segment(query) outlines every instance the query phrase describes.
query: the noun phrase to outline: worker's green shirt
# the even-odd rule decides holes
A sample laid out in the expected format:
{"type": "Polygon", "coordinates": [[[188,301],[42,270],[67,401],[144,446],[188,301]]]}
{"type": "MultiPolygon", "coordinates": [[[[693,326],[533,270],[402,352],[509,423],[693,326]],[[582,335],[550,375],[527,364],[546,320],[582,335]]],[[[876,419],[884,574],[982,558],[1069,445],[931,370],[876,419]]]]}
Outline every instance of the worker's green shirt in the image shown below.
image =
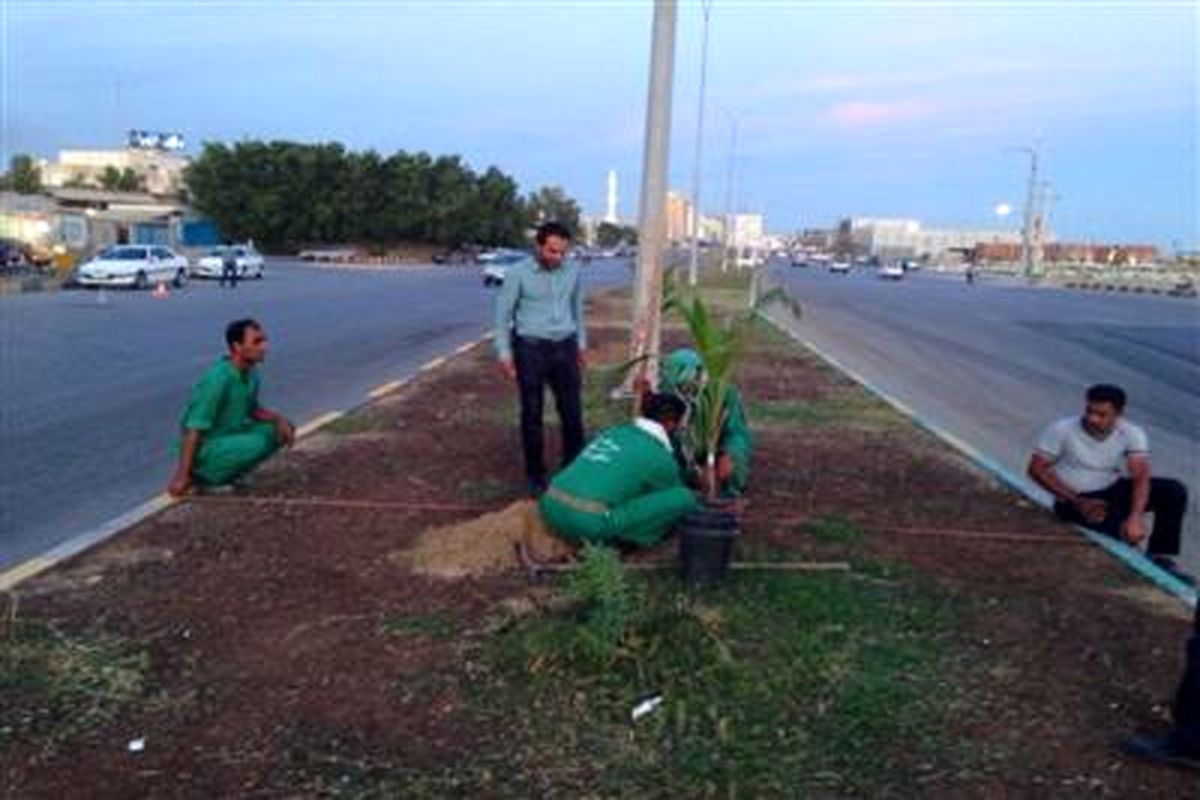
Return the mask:
{"type": "Polygon", "coordinates": [[[193,388],[181,422],[182,428],[202,431],[206,437],[247,432],[255,424],[252,414],[258,407],[259,378],[255,370],[251,369],[244,373],[237,369],[227,356],[222,356],[206,371],[193,388]]]}
{"type": "Polygon", "coordinates": [[[648,493],[684,485],[668,440],[660,425],[640,418],[636,422],[602,431],[570,465],[553,478],[552,486],[578,499],[599,502],[610,508],[615,508],[648,493]]]}

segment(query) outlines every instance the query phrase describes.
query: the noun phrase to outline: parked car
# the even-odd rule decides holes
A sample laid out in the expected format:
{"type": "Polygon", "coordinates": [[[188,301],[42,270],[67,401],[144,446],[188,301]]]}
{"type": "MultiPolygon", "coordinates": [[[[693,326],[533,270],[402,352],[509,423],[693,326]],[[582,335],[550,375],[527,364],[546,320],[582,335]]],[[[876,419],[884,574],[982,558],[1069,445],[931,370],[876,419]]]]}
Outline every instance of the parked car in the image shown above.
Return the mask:
{"type": "Polygon", "coordinates": [[[101,287],[108,286],[144,289],[158,283],[170,282],[178,288],[184,286],[188,277],[188,260],[165,246],[155,245],[117,245],[106,248],[91,259],[80,265],[76,272],[75,282],[79,285],[101,287]]]}
{"type": "Polygon", "coordinates": [[[223,270],[224,259],[227,252],[232,249],[235,255],[239,277],[260,279],[264,277],[264,259],[250,243],[230,246],[223,245],[215,247],[206,255],[198,259],[191,271],[193,276],[200,278],[221,278],[223,270]]]}
{"type": "Polygon", "coordinates": [[[879,268],[878,274],[881,279],[894,280],[899,280],[903,278],[905,274],[904,266],[897,262],[885,262],[879,268]]]}
{"type": "Polygon", "coordinates": [[[851,264],[847,261],[836,261],[836,260],[829,263],[829,272],[833,274],[849,275],[851,271],[851,264]]]}
{"type": "Polygon", "coordinates": [[[478,258],[479,262],[484,264],[482,276],[484,286],[498,286],[504,283],[508,266],[526,259],[530,255],[524,251],[509,249],[501,249],[483,254],[478,258]]]}

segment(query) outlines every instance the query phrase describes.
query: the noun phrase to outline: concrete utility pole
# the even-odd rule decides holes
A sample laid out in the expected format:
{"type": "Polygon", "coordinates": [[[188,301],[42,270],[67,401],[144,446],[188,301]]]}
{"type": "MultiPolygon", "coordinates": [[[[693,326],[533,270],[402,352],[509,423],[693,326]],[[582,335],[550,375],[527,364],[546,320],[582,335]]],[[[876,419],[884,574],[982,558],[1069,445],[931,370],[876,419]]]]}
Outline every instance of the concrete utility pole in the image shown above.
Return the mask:
{"type": "Polygon", "coordinates": [[[1023,270],[1026,278],[1032,277],[1035,270],[1035,262],[1041,260],[1034,255],[1038,248],[1035,231],[1039,224],[1037,219],[1038,215],[1037,207],[1038,203],[1038,152],[1036,147],[1020,147],[1015,150],[1027,153],[1030,157],[1030,170],[1023,218],[1022,251],[1023,270]]]}
{"type": "MultiPolygon", "coordinates": [[[[652,44],[639,215],[639,239],[634,288],[631,351],[631,358],[646,358],[638,372],[653,386],[657,386],[658,354],[661,338],[661,313],[664,247],[666,238],[666,204],[677,0],[655,0],[652,34],[652,44]]],[[[635,403],[641,402],[635,392],[635,403]]]]}
{"type": "Polygon", "coordinates": [[[731,137],[727,173],[725,225],[723,227],[723,241],[721,267],[723,274],[727,269],[734,210],[734,179],[738,129],[738,122],[737,118],[726,112],[730,118],[731,126],[731,137]]]}
{"type": "Polygon", "coordinates": [[[692,210],[690,229],[691,239],[691,248],[689,266],[689,286],[696,287],[698,278],[699,244],[699,222],[701,214],[701,178],[702,148],[705,113],[705,98],[709,23],[711,8],[711,0],[702,0],[702,8],[704,17],[697,127],[693,172],[692,210]]]}

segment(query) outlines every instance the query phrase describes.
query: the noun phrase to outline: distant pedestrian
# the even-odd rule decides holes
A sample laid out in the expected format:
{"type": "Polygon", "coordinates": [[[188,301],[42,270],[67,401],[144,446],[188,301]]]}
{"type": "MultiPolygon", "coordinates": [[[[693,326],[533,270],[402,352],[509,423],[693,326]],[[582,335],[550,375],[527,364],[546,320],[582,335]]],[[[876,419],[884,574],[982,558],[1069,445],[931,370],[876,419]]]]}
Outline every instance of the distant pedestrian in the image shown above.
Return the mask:
{"type": "Polygon", "coordinates": [[[1164,735],[1159,736],[1140,734],[1125,738],[1117,746],[1125,755],[1159,764],[1200,770],[1200,604],[1195,611],[1192,634],[1187,645],[1184,673],[1176,693],[1173,708],[1173,729],[1164,735]]]}
{"type": "Polygon", "coordinates": [[[222,253],[222,271],[219,286],[225,287],[227,280],[231,288],[236,288],[239,276],[238,271],[239,267],[236,249],[231,243],[227,242],[222,253]]]}
{"type": "Polygon", "coordinates": [[[544,396],[547,385],[553,394],[562,430],[562,466],[568,465],[584,447],[581,390],[581,373],[585,365],[586,331],[584,316],[584,294],[577,265],[564,259],[570,240],[570,232],[558,222],[546,222],[537,229],[535,257],[514,264],[507,270],[502,288],[496,300],[494,344],[502,374],[517,383],[520,403],[520,426],[527,483],[531,495],[540,495],[548,485],[543,449],[543,418],[544,396]]]}
{"type": "Polygon", "coordinates": [[[1149,443],[1144,429],[1121,418],[1126,404],[1126,393],[1118,386],[1099,384],[1088,388],[1083,417],[1067,417],[1048,426],[1040,435],[1028,466],[1029,477],[1055,497],[1054,512],[1061,518],[1123,540],[1135,547],[1146,541],[1147,557],[1164,569],[1189,582],[1191,577],[1179,571],[1174,561],[1180,550],[1181,530],[1188,499],[1186,487],[1175,479],[1151,476],[1149,443]],[[1154,512],[1154,529],[1147,538],[1143,514],[1154,512]]]}
{"type": "Polygon", "coordinates": [[[266,358],[267,338],[262,326],[252,319],[241,319],[228,324],[225,335],[228,352],[208,369],[193,389],[181,422],[182,438],[177,468],[168,485],[168,492],[174,496],[184,495],[195,485],[205,488],[230,484],[243,476],[272,454],[282,445],[290,445],[295,437],[294,426],[283,415],[263,408],[258,402],[260,383],[255,367],[266,358]]]}

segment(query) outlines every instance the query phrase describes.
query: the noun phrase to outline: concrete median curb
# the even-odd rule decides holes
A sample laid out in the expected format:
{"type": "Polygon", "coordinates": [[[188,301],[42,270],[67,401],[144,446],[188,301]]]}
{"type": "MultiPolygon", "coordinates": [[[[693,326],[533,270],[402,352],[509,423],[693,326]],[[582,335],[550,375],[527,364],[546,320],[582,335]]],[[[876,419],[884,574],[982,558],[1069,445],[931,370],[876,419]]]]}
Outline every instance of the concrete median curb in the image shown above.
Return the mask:
{"type": "MultiPolygon", "coordinates": [[[[0,572],[0,592],[10,592],[20,584],[97,545],[112,538],[182,501],[162,492],[134,508],[106,522],[55,546],[46,552],[23,561],[0,572]]],[[[297,439],[310,436],[332,423],[404,387],[422,375],[469,351],[489,339],[487,334],[457,347],[448,354],[430,360],[405,377],[387,382],[368,391],[363,402],[344,410],[335,410],[318,415],[297,428],[297,439]]]]}
{"type": "MultiPolygon", "coordinates": [[[[1019,477],[957,436],[929,421],[907,405],[792,330],[785,324],[765,313],[759,312],[759,316],[778,330],[857,383],[869,392],[893,408],[920,428],[930,433],[965,457],[978,467],[1027,499],[1048,510],[1049,506],[1043,498],[1032,493],[1019,477]]],[[[1197,590],[1150,561],[1139,551],[1123,543],[1076,525],[1076,530],[1134,571],[1190,607],[1197,605],[1197,590]]]]}

